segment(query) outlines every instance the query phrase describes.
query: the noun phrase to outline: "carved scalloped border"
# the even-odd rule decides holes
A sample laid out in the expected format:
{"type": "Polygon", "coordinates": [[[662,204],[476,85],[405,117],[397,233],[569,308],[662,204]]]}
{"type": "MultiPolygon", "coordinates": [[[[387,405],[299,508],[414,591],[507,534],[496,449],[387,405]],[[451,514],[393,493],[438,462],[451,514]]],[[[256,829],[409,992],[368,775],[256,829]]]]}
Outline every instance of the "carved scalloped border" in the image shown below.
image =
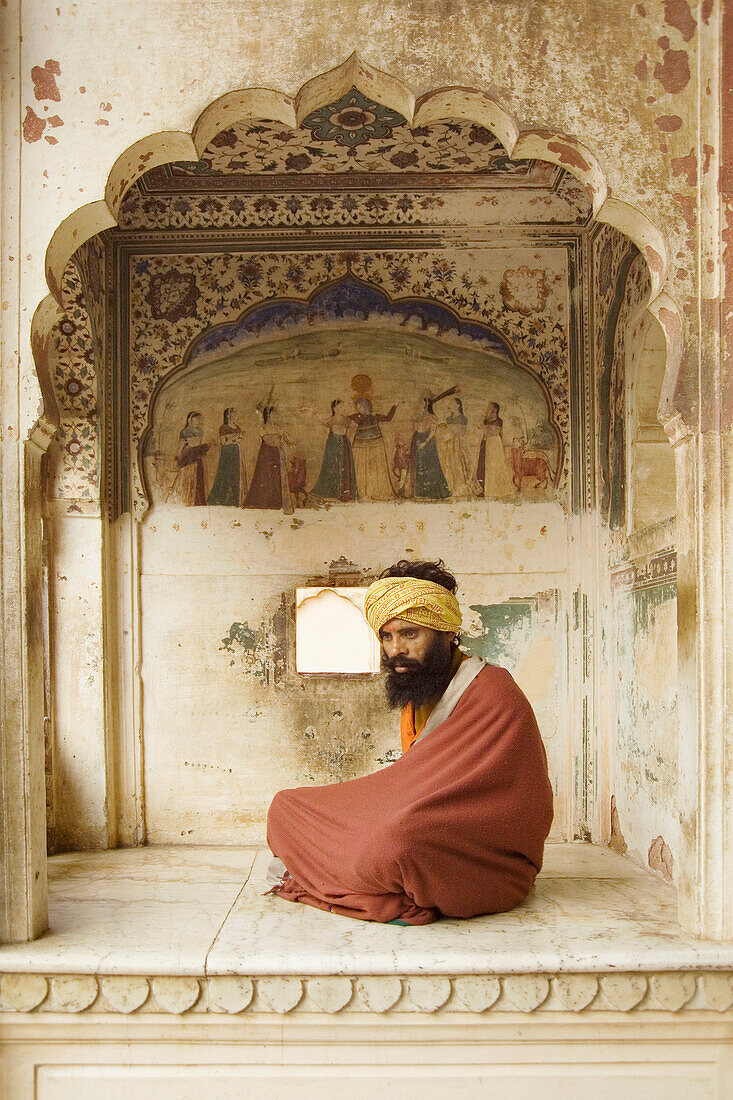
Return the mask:
{"type": "MultiPolygon", "coordinates": [[[[104,197],[78,208],[57,227],[46,252],[46,278],[51,293],[35,313],[32,327],[34,346],[46,338],[54,301],[61,302],[61,281],[64,270],[76,250],[91,237],[115,225],[124,194],[149,169],[178,160],[197,160],[216,133],[242,119],[267,118],[295,128],[313,109],[344,94],[353,86],[403,115],[414,126],[450,117],[484,125],[498,137],[510,157],[539,159],[562,167],[586,186],[596,219],[616,227],[633,241],[645,257],[651,276],[650,311],[660,321],[667,340],[668,358],[660,415],[665,424],[677,415],[672,402],[679,367],[682,338],[682,315],[677,305],[661,292],[667,275],[668,259],[664,236],[640,209],[610,196],[605,173],[596,155],[574,136],[546,128],[522,128],[516,116],[492,93],[464,87],[439,88],[417,98],[402,81],[365,63],[355,52],[342,64],[309,80],[294,97],[273,89],[253,88],[230,91],[207,106],[195,123],[191,133],[173,130],[151,134],[137,141],[117,158],[108,176],[104,197]]],[[[38,423],[46,422],[36,439],[41,446],[54,419],[47,406],[38,423]]],[[[36,368],[45,398],[48,385],[43,357],[36,357],[36,368]]]]}
{"type": "Polygon", "coordinates": [[[68,1013],[226,1013],[256,1012],[283,1015],[293,1012],[337,1014],[344,1011],[362,1013],[400,1013],[569,1012],[600,1011],[622,1013],[647,1010],[677,1013],[682,1009],[733,1014],[733,971],[676,971],[647,973],[517,974],[513,975],[313,977],[275,976],[248,977],[235,975],[210,976],[42,975],[34,973],[4,974],[0,980],[0,1011],[68,1013]]]}

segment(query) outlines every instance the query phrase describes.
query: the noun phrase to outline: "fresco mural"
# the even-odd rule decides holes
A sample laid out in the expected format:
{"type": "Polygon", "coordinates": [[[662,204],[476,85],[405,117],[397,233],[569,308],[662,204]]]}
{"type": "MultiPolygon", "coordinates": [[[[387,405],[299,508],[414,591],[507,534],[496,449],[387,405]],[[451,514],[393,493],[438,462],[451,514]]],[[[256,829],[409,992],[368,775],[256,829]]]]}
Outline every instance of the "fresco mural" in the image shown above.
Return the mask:
{"type": "MultiPolygon", "coordinates": [[[[450,343],[434,335],[390,327],[387,313],[382,324],[365,324],[334,317],[319,328],[257,343],[228,331],[211,353],[214,342],[158,391],[144,445],[144,476],[153,503],[198,507],[207,505],[280,510],[289,515],[296,508],[314,508],[336,503],[361,505],[375,502],[552,499],[562,463],[562,435],[554,420],[550,398],[537,377],[516,363],[498,339],[487,334],[487,348],[456,338],[450,343]]],[[[336,303],[356,293],[364,303],[371,292],[352,281],[326,289],[336,303]]],[[[412,301],[408,311],[416,317],[421,307],[412,301]]]]}
{"type": "MultiPolygon", "coordinates": [[[[519,261],[528,253],[487,251],[472,256],[477,272],[471,278],[458,263],[443,256],[360,253],[326,256],[214,258],[196,277],[200,295],[194,299],[185,270],[166,268],[153,258],[136,262],[132,273],[135,292],[131,304],[131,394],[132,446],[139,449],[141,483],[133,466],[133,486],[144,508],[171,493],[171,477],[160,475],[162,463],[174,461],[169,442],[164,459],[160,441],[162,406],[169,400],[171,379],[188,377],[216,361],[248,373],[242,385],[249,394],[256,379],[259,391],[243,402],[241,389],[224,387],[230,396],[214,408],[206,391],[180,408],[174,450],[190,412],[202,412],[208,450],[199,454],[207,501],[217,469],[224,409],[235,408],[242,433],[237,442],[245,464],[239,480],[254,476],[260,445],[252,446],[253,433],[279,452],[281,492],[250,496],[248,506],[290,508],[294,494],[300,507],[335,500],[368,502],[410,498],[431,500],[562,496],[567,490],[568,372],[563,256],[552,253],[528,255],[540,268],[519,261]],[[480,353],[470,368],[475,379],[488,377],[500,361],[517,383],[458,392],[451,363],[459,368],[468,349],[480,353]],[[309,342],[314,331],[364,332],[365,346],[360,355],[335,340],[318,347],[309,342]],[[334,363],[344,364],[348,356],[349,370],[333,377],[333,391],[319,389],[334,363]],[[252,303],[233,318],[221,300],[252,303]],[[205,299],[215,324],[201,331],[201,309],[205,299]],[[392,372],[382,385],[374,362],[391,363],[392,372]],[[292,368],[304,381],[297,397],[293,389],[292,368]],[[284,292],[282,297],[260,298],[267,289],[284,292]],[[280,342],[290,333],[299,335],[284,350],[280,342]],[[401,295],[395,298],[379,284],[385,281],[401,295]],[[265,409],[273,385],[272,410],[265,409]],[[272,426],[285,435],[275,441],[272,426]],[[322,446],[313,443],[326,430],[322,446]],[[406,331],[416,338],[404,345],[406,331]]],[[[185,503],[176,489],[168,502],[185,503]]],[[[192,459],[190,447],[179,457],[185,463],[192,459]]],[[[205,258],[180,257],[199,266],[205,258]]]]}

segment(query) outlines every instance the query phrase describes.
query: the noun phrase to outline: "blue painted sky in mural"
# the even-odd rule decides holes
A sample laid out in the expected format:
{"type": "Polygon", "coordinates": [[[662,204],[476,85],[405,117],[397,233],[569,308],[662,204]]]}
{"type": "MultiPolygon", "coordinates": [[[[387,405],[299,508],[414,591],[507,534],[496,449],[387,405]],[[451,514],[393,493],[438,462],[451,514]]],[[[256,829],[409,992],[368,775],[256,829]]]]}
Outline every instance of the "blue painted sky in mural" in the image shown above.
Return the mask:
{"type": "Polygon", "coordinates": [[[507,347],[501,339],[485,325],[460,319],[448,308],[434,301],[410,297],[392,301],[385,292],[350,274],[317,290],[309,300],[277,299],[258,304],[234,322],[219,326],[203,334],[190,351],[189,362],[221,349],[227,351],[253,336],[270,336],[304,322],[338,320],[359,321],[375,314],[404,325],[410,318],[419,318],[424,330],[430,325],[436,326],[440,335],[449,332],[477,341],[487,350],[508,354],[507,347]]]}

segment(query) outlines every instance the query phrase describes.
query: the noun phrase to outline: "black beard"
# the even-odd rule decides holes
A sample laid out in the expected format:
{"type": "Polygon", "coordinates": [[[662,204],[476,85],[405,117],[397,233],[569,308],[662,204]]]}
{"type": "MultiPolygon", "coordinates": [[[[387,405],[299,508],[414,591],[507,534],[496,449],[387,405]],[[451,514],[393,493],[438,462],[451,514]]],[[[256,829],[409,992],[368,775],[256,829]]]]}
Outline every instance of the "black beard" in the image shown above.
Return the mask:
{"type": "Polygon", "coordinates": [[[453,646],[447,646],[442,636],[438,633],[431,643],[422,662],[402,657],[389,659],[383,654],[381,667],[387,671],[385,686],[388,704],[391,709],[402,708],[411,702],[415,710],[424,703],[433,704],[441,697],[450,681],[453,657],[453,646]],[[409,670],[399,673],[394,671],[396,664],[409,670]]]}

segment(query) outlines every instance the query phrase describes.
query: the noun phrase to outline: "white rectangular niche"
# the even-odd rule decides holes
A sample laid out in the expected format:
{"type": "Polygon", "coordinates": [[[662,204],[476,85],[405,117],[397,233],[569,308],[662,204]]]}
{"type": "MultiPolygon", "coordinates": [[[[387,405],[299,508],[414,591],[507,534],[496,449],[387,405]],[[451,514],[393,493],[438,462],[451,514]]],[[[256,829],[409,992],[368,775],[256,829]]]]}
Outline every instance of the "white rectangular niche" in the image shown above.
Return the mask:
{"type": "Polygon", "coordinates": [[[296,589],[296,672],[304,674],[340,675],[377,673],[380,668],[380,646],[364,615],[365,587],[310,587],[296,589]]]}

